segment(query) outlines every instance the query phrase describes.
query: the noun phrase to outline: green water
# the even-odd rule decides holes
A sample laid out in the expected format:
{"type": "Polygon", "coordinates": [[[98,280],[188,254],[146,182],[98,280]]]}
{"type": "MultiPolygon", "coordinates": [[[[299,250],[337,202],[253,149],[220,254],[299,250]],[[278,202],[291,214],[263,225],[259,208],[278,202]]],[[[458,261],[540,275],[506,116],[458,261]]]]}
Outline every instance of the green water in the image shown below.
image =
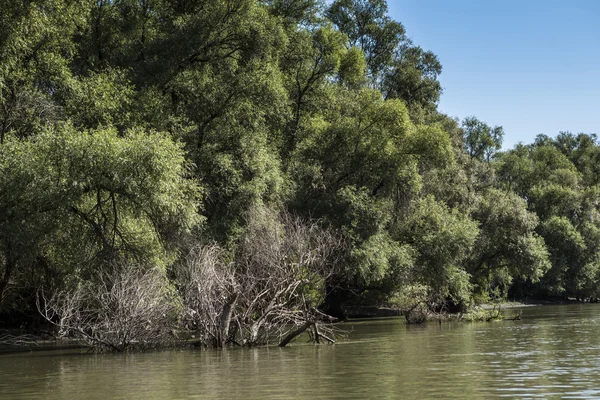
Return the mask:
{"type": "Polygon", "coordinates": [[[430,324],[425,326],[407,326],[399,319],[352,323],[345,325],[351,332],[347,341],[331,346],[296,345],[284,349],[272,348],[220,350],[184,350],[115,355],[94,355],[78,353],[40,352],[0,355],[0,399],[19,399],[310,399],[484,398],[501,397],[529,398],[536,397],[588,398],[600,396],[600,305],[526,307],[520,321],[481,323],[430,324]]]}

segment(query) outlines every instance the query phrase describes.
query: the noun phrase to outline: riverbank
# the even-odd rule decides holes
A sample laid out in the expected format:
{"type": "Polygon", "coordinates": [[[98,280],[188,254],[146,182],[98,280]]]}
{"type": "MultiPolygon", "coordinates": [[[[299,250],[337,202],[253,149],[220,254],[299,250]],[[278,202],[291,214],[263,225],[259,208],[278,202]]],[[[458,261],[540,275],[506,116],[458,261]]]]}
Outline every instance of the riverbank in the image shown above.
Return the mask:
{"type": "Polygon", "coordinates": [[[478,305],[480,307],[484,309],[493,309],[499,306],[502,308],[518,308],[525,307],[542,306],[561,305],[576,304],[580,304],[585,303],[574,299],[556,299],[548,300],[526,299],[515,301],[509,301],[493,303],[485,303],[478,305]]]}
{"type": "MultiPolygon", "coordinates": [[[[488,320],[491,316],[490,311],[496,310],[501,311],[501,310],[543,306],[582,304],[582,302],[572,299],[554,299],[550,300],[528,299],[488,303],[478,304],[465,313],[433,313],[427,317],[425,322],[442,321],[469,321],[488,320]],[[478,311],[486,311],[483,313],[478,313],[478,311]]],[[[344,308],[344,312],[349,320],[378,318],[399,317],[405,316],[400,308],[387,307],[367,306],[349,306],[344,308]]],[[[512,314],[508,319],[515,318],[512,314]]]]}
{"type": "MultiPolygon", "coordinates": [[[[419,320],[419,323],[434,322],[466,322],[521,319],[520,312],[515,313],[503,312],[505,310],[533,307],[578,304],[583,304],[574,299],[565,299],[543,300],[526,299],[519,301],[510,301],[494,303],[486,303],[475,306],[466,313],[429,313],[419,320]]],[[[75,339],[52,339],[49,334],[39,335],[34,335],[30,333],[24,333],[16,329],[0,329],[0,354],[23,352],[55,350],[84,350],[90,348],[85,342],[75,339]]],[[[347,318],[347,322],[399,317],[408,321],[399,308],[370,306],[350,306],[344,308],[347,318]]],[[[203,347],[189,339],[179,347],[203,347]]]]}
{"type": "Polygon", "coordinates": [[[51,340],[30,335],[22,335],[20,336],[14,336],[8,339],[4,339],[3,343],[0,343],[0,355],[5,354],[26,352],[53,351],[82,350],[88,349],[83,342],[75,339],[53,339],[51,340]]]}

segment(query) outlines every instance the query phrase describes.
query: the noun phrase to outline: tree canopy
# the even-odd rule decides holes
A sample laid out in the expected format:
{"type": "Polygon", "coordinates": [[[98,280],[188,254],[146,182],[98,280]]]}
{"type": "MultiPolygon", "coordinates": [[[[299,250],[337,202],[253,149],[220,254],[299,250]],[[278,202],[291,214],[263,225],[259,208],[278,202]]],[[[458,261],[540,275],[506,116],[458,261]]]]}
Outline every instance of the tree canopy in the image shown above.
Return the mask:
{"type": "MultiPolygon", "coordinates": [[[[334,255],[341,266],[314,283],[324,292],[319,307],[333,312],[350,303],[384,303],[419,291],[431,308],[467,307],[477,301],[509,296],[557,296],[596,300],[600,289],[600,146],[596,135],[561,132],[555,139],[541,134],[535,141],[502,152],[503,129],[470,116],[460,121],[439,112],[441,62],[435,54],[415,44],[401,23],[390,18],[385,0],[224,0],[14,1],[0,0],[0,310],[24,310],[38,287],[73,288],[94,281],[98,270],[113,278],[113,270],[136,264],[136,270],[158,270],[169,279],[194,242],[221,246],[223,276],[236,276],[239,256],[256,228],[251,217],[266,209],[274,215],[292,215],[340,239],[334,255]]],[[[279,256],[274,259],[289,268],[298,266],[279,256]]],[[[299,277],[287,274],[290,283],[299,277]]]]}

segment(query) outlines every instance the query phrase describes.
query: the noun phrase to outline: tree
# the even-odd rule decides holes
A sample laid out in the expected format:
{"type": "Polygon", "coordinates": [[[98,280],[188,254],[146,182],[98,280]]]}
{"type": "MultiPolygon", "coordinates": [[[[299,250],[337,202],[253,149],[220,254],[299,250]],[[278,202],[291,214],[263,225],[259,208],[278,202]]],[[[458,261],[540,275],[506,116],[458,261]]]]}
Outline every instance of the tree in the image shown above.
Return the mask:
{"type": "Polygon", "coordinates": [[[427,299],[431,306],[443,307],[448,299],[463,309],[470,303],[471,291],[468,271],[463,267],[474,245],[479,232],[476,222],[467,215],[456,210],[451,210],[443,204],[428,196],[416,202],[407,219],[399,226],[396,235],[416,249],[416,257],[414,269],[410,273],[408,285],[423,285],[428,292],[427,299]]]}
{"type": "Polygon", "coordinates": [[[505,297],[514,278],[530,280],[537,283],[550,268],[549,257],[544,241],[536,232],[538,221],[536,214],[527,210],[527,202],[512,192],[506,192],[495,189],[489,189],[477,201],[471,212],[472,217],[480,223],[480,231],[468,264],[468,270],[482,293],[494,293],[500,297],[505,297]]]}
{"type": "Polygon", "coordinates": [[[242,229],[244,211],[261,202],[272,203],[279,201],[284,188],[279,158],[276,151],[281,140],[280,129],[288,113],[286,95],[277,62],[287,40],[285,32],[263,4],[250,0],[239,1],[223,1],[165,2],[155,8],[160,18],[157,33],[147,46],[144,60],[133,64],[136,72],[135,83],[139,80],[142,108],[137,116],[139,124],[148,124],[151,128],[168,131],[186,144],[189,159],[196,165],[196,177],[205,188],[205,210],[209,235],[224,242],[231,239],[242,229]]]}
{"type": "Polygon", "coordinates": [[[76,46],[72,39],[78,27],[86,25],[87,5],[81,2],[67,2],[60,0],[45,0],[37,2],[16,2],[8,0],[1,0],[0,5],[0,145],[4,142],[8,134],[20,137],[32,136],[40,127],[61,118],[61,110],[54,100],[55,94],[70,85],[72,74],[68,66],[70,57],[74,54],[76,46]]]}
{"type": "Polygon", "coordinates": [[[485,123],[480,121],[474,117],[467,117],[462,123],[462,125],[465,149],[471,158],[477,159],[483,161],[489,162],[495,154],[501,148],[504,132],[502,127],[498,126],[492,128],[485,123]]]}
{"type": "Polygon", "coordinates": [[[45,267],[68,273],[69,279],[86,278],[96,269],[127,261],[164,268],[176,254],[177,238],[193,230],[201,220],[197,215],[199,188],[189,178],[189,166],[185,160],[181,147],[162,134],[131,130],[122,138],[112,129],[87,132],[80,132],[67,124],[49,129],[29,140],[11,139],[0,147],[0,247],[3,276],[0,287],[0,293],[4,292],[16,269],[22,270],[29,266],[45,267]]]}
{"type": "Polygon", "coordinates": [[[359,47],[365,54],[369,74],[374,82],[380,81],[383,75],[393,62],[395,53],[401,43],[406,42],[405,29],[401,24],[389,18],[387,14],[387,4],[385,0],[337,0],[332,3],[326,14],[327,18],[333,22],[341,32],[347,35],[349,46],[359,47]]]}
{"type": "Polygon", "coordinates": [[[562,217],[554,216],[543,222],[541,229],[542,234],[548,246],[551,255],[552,267],[542,280],[542,289],[547,293],[555,296],[564,294],[568,289],[568,276],[571,270],[580,268],[586,248],[585,242],[582,236],[566,217],[562,217]]]}
{"type": "MultiPolygon", "coordinates": [[[[311,115],[316,111],[317,105],[326,90],[330,79],[335,77],[346,54],[346,49],[344,45],[344,36],[327,24],[310,32],[300,31],[291,36],[294,46],[290,46],[284,57],[284,66],[286,70],[286,84],[291,101],[292,117],[288,124],[288,128],[285,133],[287,142],[283,144],[285,158],[296,148],[301,130],[306,114],[311,115]]],[[[352,67],[346,63],[345,67],[347,71],[352,67]]]]}
{"type": "Polygon", "coordinates": [[[309,25],[317,20],[321,11],[323,4],[322,0],[262,0],[268,6],[271,13],[283,20],[285,26],[289,29],[295,29],[299,26],[309,25]]]}
{"type": "Polygon", "coordinates": [[[343,246],[338,236],[331,231],[320,228],[316,221],[308,221],[264,207],[258,207],[250,211],[244,231],[240,236],[234,254],[229,254],[217,245],[195,245],[186,259],[175,267],[176,280],[187,312],[187,318],[204,344],[222,347],[232,343],[244,346],[252,346],[268,344],[274,341],[285,345],[297,335],[310,327],[314,340],[318,342],[320,338],[334,340],[327,332],[331,331],[327,324],[332,319],[318,311],[317,307],[323,301],[326,281],[339,271],[339,255],[343,246]]]}
{"type": "Polygon", "coordinates": [[[384,91],[386,98],[399,98],[405,100],[410,107],[422,107],[431,110],[438,102],[442,92],[442,88],[440,83],[437,79],[442,71],[442,66],[435,54],[430,51],[425,51],[421,47],[410,44],[404,44],[393,64],[391,69],[387,72],[384,78],[384,91]]]}
{"type": "Polygon", "coordinates": [[[177,342],[172,330],[177,327],[178,315],[178,301],[163,271],[129,266],[123,266],[112,271],[102,271],[90,282],[86,282],[73,289],[61,288],[49,297],[41,296],[37,303],[38,310],[47,321],[58,329],[58,337],[79,339],[94,351],[111,351],[122,352],[134,349],[144,349],[165,346],[177,342]]]}
{"type": "Polygon", "coordinates": [[[546,296],[569,296],[581,299],[597,297],[597,292],[593,288],[597,279],[596,261],[597,257],[598,221],[596,217],[597,209],[597,195],[594,187],[587,187],[586,182],[593,182],[589,159],[581,154],[593,154],[593,139],[585,135],[580,135],[578,139],[568,133],[562,133],[555,140],[540,134],[532,145],[519,147],[499,157],[499,176],[502,183],[513,188],[522,196],[527,199],[529,209],[537,214],[540,220],[537,232],[545,241],[551,266],[537,284],[529,287],[530,293],[546,296]],[[579,143],[584,150],[579,153],[579,143]],[[570,159],[581,163],[576,165],[570,159]]]}
{"type": "Polygon", "coordinates": [[[386,99],[403,99],[415,115],[421,114],[423,110],[430,112],[434,110],[442,91],[441,85],[436,79],[442,71],[441,64],[434,53],[415,46],[407,36],[404,26],[387,15],[387,4],[385,0],[337,0],[332,3],[326,14],[327,18],[332,21],[337,28],[348,36],[348,47],[358,47],[364,52],[369,76],[374,87],[379,88],[386,99]]]}
{"type": "Polygon", "coordinates": [[[417,197],[421,187],[420,166],[440,167],[452,162],[449,136],[438,126],[415,126],[411,123],[405,104],[399,100],[385,100],[375,91],[363,89],[353,93],[339,86],[332,94],[327,104],[323,104],[321,115],[313,118],[307,124],[304,138],[299,144],[290,164],[293,168],[293,180],[297,185],[289,206],[298,213],[324,219],[326,223],[341,231],[349,244],[345,269],[336,282],[331,282],[326,305],[328,312],[342,316],[341,304],[349,298],[351,289],[354,294],[378,291],[388,295],[412,266],[413,250],[393,235],[394,227],[403,224],[411,203],[417,197]]]}

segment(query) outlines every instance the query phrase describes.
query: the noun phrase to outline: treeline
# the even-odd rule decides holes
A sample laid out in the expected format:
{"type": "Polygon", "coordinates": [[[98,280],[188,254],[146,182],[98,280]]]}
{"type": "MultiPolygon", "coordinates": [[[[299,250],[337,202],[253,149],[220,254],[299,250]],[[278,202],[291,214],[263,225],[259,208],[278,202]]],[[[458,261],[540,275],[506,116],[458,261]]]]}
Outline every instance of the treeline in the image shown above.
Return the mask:
{"type": "Polygon", "coordinates": [[[67,334],[87,335],[89,340],[104,340],[100,315],[133,312],[118,301],[103,303],[109,297],[147,298],[148,290],[126,291],[124,287],[153,287],[156,304],[172,304],[153,313],[170,316],[160,324],[201,330],[206,342],[252,344],[267,342],[273,333],[285,338],[291,325],[310,329],[314,338],[329,337],[316,324],[328,315],[342,317],[344,305],[393,303],[405,309],[463,310],[475,302],[514,296],[565,296],[596,300],[600,281],[599,148],[595,135],[560,134],[555,140],[540,135],[533,144],[500,153],[503,131],[470,117],[460,122],[437,111],[442,66],[435,55],[411,42],[403,26],[389,17],[385,0],[337,0],[330,4],[317,0],[48,0],[24,1],[0,0],[0,307],[7,320],[23,314],[32,322],[39,311],[67,334]],[[83,328],[72,321],[88,321],[83,328]]]}

